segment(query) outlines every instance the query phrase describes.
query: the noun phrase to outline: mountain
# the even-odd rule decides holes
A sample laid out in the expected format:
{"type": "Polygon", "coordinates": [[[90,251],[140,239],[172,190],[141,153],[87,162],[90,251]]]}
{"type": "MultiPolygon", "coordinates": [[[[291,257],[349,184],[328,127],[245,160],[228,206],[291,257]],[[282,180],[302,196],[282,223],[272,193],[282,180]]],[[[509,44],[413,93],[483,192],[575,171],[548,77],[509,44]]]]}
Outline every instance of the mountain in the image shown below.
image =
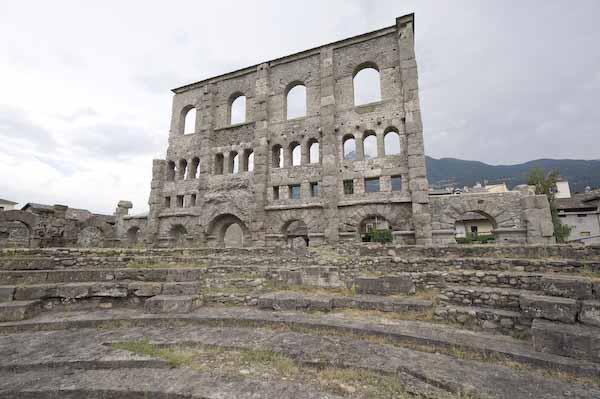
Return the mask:
{"type": "Polygon", "coordinates": [[[514,165],[491,165],[477,161],[471,161],[452,158],[444,158],[438,159],[426,157],[428,176],[431,187],[451,185],[457,187],[471,186],[478,182],[491,184],[505,182],[509,188],[526,183],[527,172],[532,168],[539,167],[547,171],[558,169],[562,177],[569,181],[572,192],[584,192],[586,185],[595,188],[600,188],[600,160],[540,159],[514,165]]]}

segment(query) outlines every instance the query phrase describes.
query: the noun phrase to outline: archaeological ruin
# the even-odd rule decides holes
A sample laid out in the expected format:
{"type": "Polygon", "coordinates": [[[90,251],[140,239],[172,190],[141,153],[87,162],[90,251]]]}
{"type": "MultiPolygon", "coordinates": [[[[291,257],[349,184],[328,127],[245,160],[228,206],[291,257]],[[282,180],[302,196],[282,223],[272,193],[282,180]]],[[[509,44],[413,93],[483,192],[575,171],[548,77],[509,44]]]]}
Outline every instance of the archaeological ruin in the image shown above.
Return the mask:
{"type": "Polygon", "coordinates": [[[171,126],[165,159],[154,160],[148,214],[134,215],[131,201],[119,201],[113,215],[101,215],[61,205],[26,204],[21,210],[0,211],[0,398],[264,399],[479,398],[600,399],[600,246],[555,244],[549,201],[526,185],[504,192],[436,193],[428,188],[414,46],[414,14],[399,17],[393,26],[318,47],[174,89],[171,126]],[[476,232],[479,224],[494,238],[486,244],[459,243],[458,230],[476,232]],[[363,92],[358,80],[368,72],[376,89],[363,92]]]}

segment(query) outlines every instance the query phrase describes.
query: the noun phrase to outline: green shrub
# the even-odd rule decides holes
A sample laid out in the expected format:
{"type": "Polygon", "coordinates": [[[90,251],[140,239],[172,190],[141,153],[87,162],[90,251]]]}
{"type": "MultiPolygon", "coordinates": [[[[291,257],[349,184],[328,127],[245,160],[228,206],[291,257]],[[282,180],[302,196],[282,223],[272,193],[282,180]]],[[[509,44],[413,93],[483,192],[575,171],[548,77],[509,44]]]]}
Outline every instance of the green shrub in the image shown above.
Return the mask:
{"type": "Polygon", "coordinates": [[[373,229],[364,236],[364,241],[368,242],[372,242],[387,243],[393,241],[392,231],[389,229],[373,229]]]}

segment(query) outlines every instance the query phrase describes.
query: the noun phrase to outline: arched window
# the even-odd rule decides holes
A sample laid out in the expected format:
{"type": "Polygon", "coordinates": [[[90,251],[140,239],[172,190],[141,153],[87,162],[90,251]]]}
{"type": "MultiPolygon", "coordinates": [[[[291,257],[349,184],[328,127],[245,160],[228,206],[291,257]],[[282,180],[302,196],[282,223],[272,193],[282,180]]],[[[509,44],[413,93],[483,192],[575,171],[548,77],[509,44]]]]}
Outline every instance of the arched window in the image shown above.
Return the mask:
{"type": "Polygon", "coordinates": [[[172,181],[175,179],[176,171],[176,166],[174,161],[168,161],[167,166],[166,180],[168,181],[172,181]]]}
{"type": "Polygon", "coordinates": [[[282,168],[283,166],[283,149],[281,145],[278,144],[272,147],[272,167],[275,168],[282,168]]]}
{"type": "Polygon", "coordinates": [[[188,173],[187,179],[197,179],[199,176],[199,158],[195,156],[192,160],[188,173]]]}
{"type": "Polygon", "coordinates": [[[291,166],[297,166],[301,165],[301,147],[299,143],[295,142],[294,142],[290,144],[289,151],[289,158],[291,161],[291,166]]]}
{"type": "Polygon", "coordinates": [[[286,99],[286,119],[291,119],[306,116],[306,108],[307,104],[306,95],[306,87],[301,84],[297,84],[292,86],[287,92],[286,99]]]}
{"type": "Polygon", "coordinates": [[[346,160],[355,160],[357,159],[356,148],[356,141],[354,137],[350,135],[344,138],[343,143],[343,158],[346,160]]]}
{"type": "Polygon", "coordinates": [[[214,173],[217,174],[223,174],[224,170],[224,158],[223,154],[220,153],[215,155],[215,166],[214,173]]]}
{"type": "Polygon", "coordinates": [[[246,98],[243,94],[239,94],[235,96],[231,102],[230,109],[230,124],[235,124],[244,123],[246,120],[246,98]]]}
{"type": "Polygon", "coordinates": [[[230,163],[229,168],[229,173],[235,173],[233,174],[239,173],[240,169],[239,168],[239,154],[234,151],[230,153],[229,162],[230,163]]]}
{"type": "Polygon", "coordinates": [[[385,155],[397,155],[401,153],[401,149],[400,136],[397,131],[391,130],[385,133],[384,140],[384,147],[385,155]]]}
{"type": "Polygon", "coordinates": [[[363,141],[364,159],[366,160],[375,158],[378,156],[377,151],[377,138],[374,132],[366,132],[363,141]]]}
{"type": "Polygon", "coordinates": [[[313,164],[315,163],[319,163],[320,161],[320,149],[318,140],[314,139],[311,139],[308,143],[309,159],[309,163],[313,164]]]}
{"type": "Polygon", "coordinates": [[[368,64],[360,69],[355,73],[353,81],[354,93],[354,105],[359,105],[379,101],[381,101],[380,78],[379,72],[374,65],[368,64]]]}
{"type": "Polygon", "coordinates": [[[185,159],[181,159],[179,162],[178,176],[178,180],[184,180],[186,176],[187,170],[187,162],[185,159]]]}
{"type": "Polygon", "coordinates": [[[191,107],[186,111],[185,112],[183,133],[186,134],[192,134],[196,132],[196,122],[197,112],[196,108],[191,107]]]}
{"type": "Polygon", "coordinates": [[[249,172],[253,171],[254,163],[254,154],[252,149],[248,149],[244,151],[243,167],[243,171],[249,172]]]}

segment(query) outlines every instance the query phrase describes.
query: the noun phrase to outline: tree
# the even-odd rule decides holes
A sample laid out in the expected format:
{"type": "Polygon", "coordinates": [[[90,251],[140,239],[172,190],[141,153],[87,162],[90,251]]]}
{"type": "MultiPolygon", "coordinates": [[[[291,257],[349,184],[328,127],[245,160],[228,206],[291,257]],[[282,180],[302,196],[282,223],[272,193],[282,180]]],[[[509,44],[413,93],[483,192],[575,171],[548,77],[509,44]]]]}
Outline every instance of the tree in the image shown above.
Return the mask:
{"type": "Polygon", "coordinates": [[[553,170],[547,173],[544,169],[537,167],[539,168],[534,168],[529,171],[527,177],[528,184],[535,187],[536,194],[541,195],[543,194],[547,196],[550,206],[552,220],[554,229],[554,233],[556,240],[560,243],[565,242],[571,231],[571,227],[568,226],[561,223],[556,207],[555,199],[556,189],[556,184],[560,176],[559,170],[553,170]]]}

